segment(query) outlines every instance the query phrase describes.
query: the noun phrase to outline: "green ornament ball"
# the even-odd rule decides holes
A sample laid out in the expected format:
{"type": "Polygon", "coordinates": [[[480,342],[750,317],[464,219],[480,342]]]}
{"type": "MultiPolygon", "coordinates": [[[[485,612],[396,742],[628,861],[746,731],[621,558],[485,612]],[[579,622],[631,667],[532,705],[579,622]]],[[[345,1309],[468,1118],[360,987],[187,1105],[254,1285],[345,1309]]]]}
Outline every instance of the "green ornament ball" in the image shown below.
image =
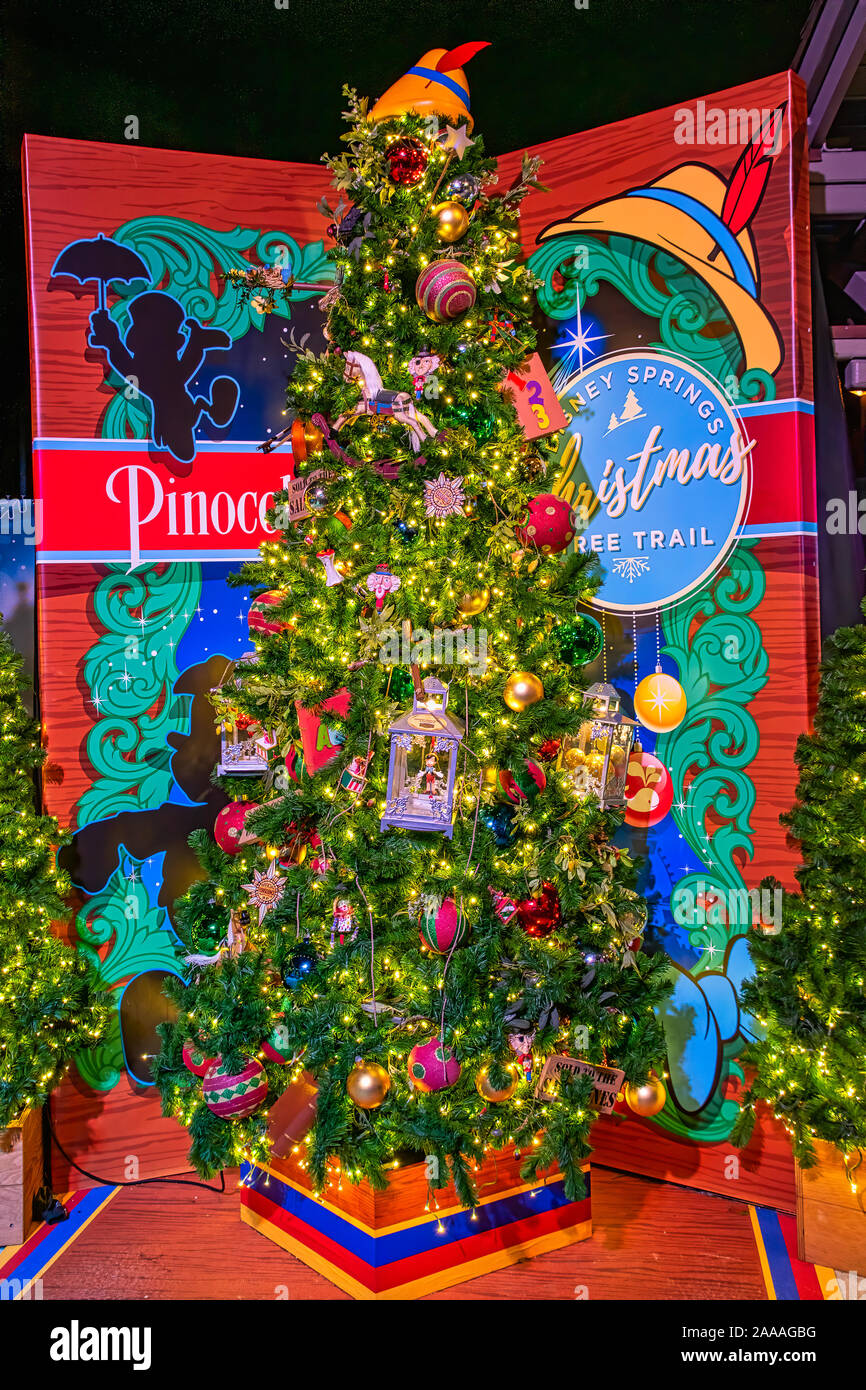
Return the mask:
{"type": "Polygon", "coordinates": [[[401,668],[394,668],[391,677],[389,691],[389,698],[401,704],[409,701],[413,697],[414,686],[411,674],[401,668]]]}
{"type": "Polygon", "coordinates": [[[559,630],[558,635],[561,660],[573,667],[580,667],[591,663],[601,654],[604,639],[601,626],[596,619],[587,615],[579,615],[573,622],[563,625],[559,630]]]}

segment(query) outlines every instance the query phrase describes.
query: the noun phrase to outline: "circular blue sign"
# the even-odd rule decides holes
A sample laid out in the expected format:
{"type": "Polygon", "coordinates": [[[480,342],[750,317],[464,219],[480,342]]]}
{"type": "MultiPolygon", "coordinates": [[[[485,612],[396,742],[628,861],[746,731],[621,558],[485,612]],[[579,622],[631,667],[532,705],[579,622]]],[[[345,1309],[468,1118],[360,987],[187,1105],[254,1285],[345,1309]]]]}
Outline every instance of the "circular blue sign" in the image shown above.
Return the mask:
{"type": "Polygon", "coordinates": [[[608,610],[642,611],[672,604],[697,586],[722,564],[738,533],[749,500],[751,443],[746,439],[740,419],[718,386],[683,359],[651,351],[612,354],[594,362],[556,391],[569,421],[558,440],[556,493],[573,506],[576,536],[571,549],[599,554],[605,577],[593,603],[608,610]]]}

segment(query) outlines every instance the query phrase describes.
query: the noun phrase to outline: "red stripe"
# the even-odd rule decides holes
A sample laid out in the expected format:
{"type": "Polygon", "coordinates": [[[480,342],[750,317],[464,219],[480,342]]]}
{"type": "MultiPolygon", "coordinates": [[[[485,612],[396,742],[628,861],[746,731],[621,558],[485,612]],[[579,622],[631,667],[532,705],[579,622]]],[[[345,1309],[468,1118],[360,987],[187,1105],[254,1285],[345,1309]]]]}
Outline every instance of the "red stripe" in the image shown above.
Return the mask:
{"type": "MultiPolygon", "coordinates": [[[[32,1254],[51,1228],[42,1222],[24,1244],[17,1248],[16,1253],[4,1264],[0,1258],[0,1277],[7,1278],[13,1274],[16,1268],[32,1254]]],[[[88,1190],[80,1190],[64,1201],[64,1205],[70,1216],[78,1205],[88,1194],[88,1190]]],[[[2,1247],[0,1247],[0,1256],[2,1256],[2,1247]]]]}
{"type": "Polygon", "coordinates": [[[791,1270],[801,1301],[823,1301],[823,1292],[813,1264],[802,1261],[798,1256],[796,1219],[792,1216],[779,1212],[778,1217],[780,1228],[790,1260],[791,1270]]]}
{"type": "Polygon", "coordinates": [[[377,1269],[358,1258],[332,1240],[251,1189],[242,1192],[242,1201],[298,1241],[326,1258],[372,1292],[382,1292],[397,1288],[449,1268],[472,1261],[499,1250],[504,1250],[561,1229],[576,1225],[591,1218],[590,1198],[516,1221],[462,1240],[448,1242],[377,1269]]]}

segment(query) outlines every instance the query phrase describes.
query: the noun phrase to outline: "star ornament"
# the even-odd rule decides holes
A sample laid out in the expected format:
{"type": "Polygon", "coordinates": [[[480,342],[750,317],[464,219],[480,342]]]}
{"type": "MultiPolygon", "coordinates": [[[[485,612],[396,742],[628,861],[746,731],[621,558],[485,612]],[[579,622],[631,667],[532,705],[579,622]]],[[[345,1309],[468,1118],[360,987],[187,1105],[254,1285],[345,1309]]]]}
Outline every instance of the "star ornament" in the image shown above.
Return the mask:
{"type": "Polygon", "coordinates": [[[463,477],[449,478],[440,472],[439,478],[425,482],[425,515],[441,519],[461,512],[466,502],[465,496],[462,490],[463,477]]]}
{"type": "Polygon", "coordinates": [[[276,860],[271,860],[265,873],[255,870],[253,882],[242,885],[247,894],[252,907],[258,908],[258,922],[261,923],[266,913],[281,900],[285,887],[285,878],[276,872],[277,867],[276,860]]]}
{"type": "Polygon", "coordinates": [[[466,150],[474,145],[475,141],[469,138],[466,122],[456,128],[447,125],[445,134],[442,141],[444,148],[449,149],[458,155],[459,160],[462,161],[466,150]]]}

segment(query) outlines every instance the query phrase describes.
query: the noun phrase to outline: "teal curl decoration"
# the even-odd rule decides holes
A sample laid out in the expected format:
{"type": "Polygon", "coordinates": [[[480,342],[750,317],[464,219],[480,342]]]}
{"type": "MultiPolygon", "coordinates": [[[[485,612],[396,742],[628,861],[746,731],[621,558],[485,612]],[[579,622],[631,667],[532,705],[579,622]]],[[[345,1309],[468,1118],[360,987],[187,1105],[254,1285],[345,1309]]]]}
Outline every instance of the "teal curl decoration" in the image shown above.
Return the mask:
{"type": "Polygon", "coordinates": [[[87,754],[97,776],[78,803],[78,826],[109,817],[121,809],[140,809],[160,805],[168,796],[172,782],[168,734],[185,729],[191,697],[172,693],[178,674],[174,653],[201,595],[201,569],[196,564],[152,564],[129,574],[122,565],[109,565],[93,596],[94,617],[105,630],[84,659],[84,676],[90,691],[89,704],[98,716],[86,740],[87,754]]]}
{"type": "MultiPolygon", "coordinates": [[[[78,948],[93,964],[103,988],[115,992],[119,1002],[122,984],[131,977],[149,970],[162,970],[178,973],[180,950],[165,910],[151,902],[140,872],[142,861],[122,851],[117,868],[105,887],[83,907],[76,917],[76,933],[80,944],[78,948]]],[[[117,1084],[124,1070],[119,1014],[115,1009],[106,1037],[97,1048],[77,1054],[75,1062],[82,1079],[94,1090],[106,1092],[117,1084]]]]}

